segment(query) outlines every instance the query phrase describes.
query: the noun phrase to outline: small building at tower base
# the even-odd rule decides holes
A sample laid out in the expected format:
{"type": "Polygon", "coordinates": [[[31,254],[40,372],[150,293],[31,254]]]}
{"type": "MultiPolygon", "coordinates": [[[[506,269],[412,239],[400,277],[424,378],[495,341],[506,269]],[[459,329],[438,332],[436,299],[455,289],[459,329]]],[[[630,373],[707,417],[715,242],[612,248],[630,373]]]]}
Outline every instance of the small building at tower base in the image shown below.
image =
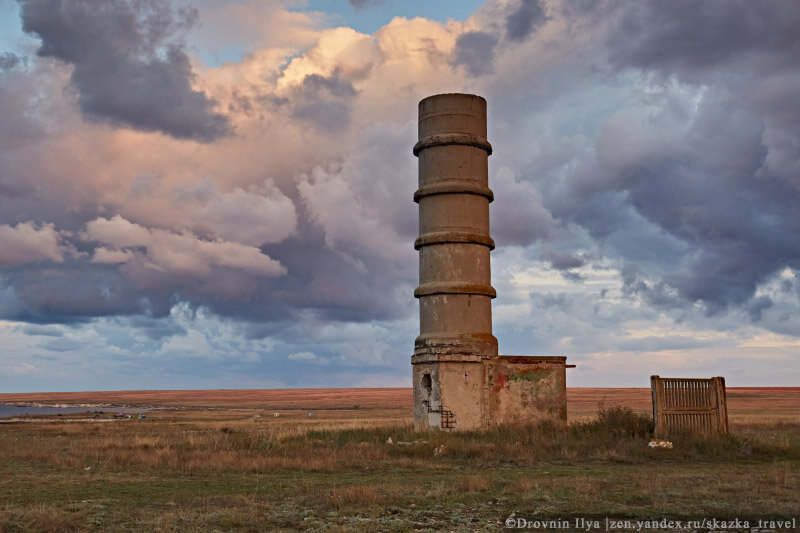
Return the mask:
{"type": "Polygon", "coordinates": [[[476,357],[469,361],[458,361],[448,357],[425,361],[424,357],[416,357],[413,364],[414,416],[415,429],[470,430],[486,429],[499,424],[534,424],[546,421],[565,424],[567,416],[566,383],[566,357],[562,356],[502,356],[476,357]]]}

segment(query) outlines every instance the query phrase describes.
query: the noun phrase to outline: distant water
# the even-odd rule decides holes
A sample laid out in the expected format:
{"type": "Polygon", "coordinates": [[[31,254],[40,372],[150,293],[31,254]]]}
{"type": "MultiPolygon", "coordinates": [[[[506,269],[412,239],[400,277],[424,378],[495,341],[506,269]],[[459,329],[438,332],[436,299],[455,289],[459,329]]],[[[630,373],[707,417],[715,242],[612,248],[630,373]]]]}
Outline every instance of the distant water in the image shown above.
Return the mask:
{"type": "Polygon", "coordinates": [[[73,406],[67,407],[45,406],[30,406],[10,404],[0,404],[0,418],[4,418],[25,415],[42,415],[69,414],[100,411],[107,413],[142,413],[147,412],[151,409],[145,408],[100,407],[73,406]]]}

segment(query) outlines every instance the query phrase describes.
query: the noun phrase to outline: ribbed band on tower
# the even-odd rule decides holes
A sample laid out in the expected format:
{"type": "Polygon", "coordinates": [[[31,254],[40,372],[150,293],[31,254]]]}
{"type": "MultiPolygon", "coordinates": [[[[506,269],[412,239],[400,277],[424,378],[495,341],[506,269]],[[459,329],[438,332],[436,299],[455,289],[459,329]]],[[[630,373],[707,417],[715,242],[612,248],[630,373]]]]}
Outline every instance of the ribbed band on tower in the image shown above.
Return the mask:
{"type": "Polygon", "coordinates": [[[488,156],[493,152],[486,133],[486,101],[480,96],[465,94],[441,94],[426,98],[419,103],[419,139],[412,151],[419,159],[419,187],[413,198],[419,205],[419,236],[414,245],[419,252],[419,285],[414,293],[420,302],[420,333],[415,342],[413,362],[452,360],[477,360],[498,355],[497,340],[492,334],[491,301],[497,294],[491,285],[490,252],[495,246],[489,232],[489,205],[494,196],[488,185],[488,156]]]}

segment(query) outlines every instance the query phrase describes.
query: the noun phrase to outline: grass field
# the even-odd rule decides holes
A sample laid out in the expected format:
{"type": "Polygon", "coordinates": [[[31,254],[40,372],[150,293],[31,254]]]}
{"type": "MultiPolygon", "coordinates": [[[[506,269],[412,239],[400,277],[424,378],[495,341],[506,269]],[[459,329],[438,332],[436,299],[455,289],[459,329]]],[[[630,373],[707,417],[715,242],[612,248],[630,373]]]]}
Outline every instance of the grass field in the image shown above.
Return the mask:
{"type": "Polygon", "coordinates": [[[605,529],[605,518],[637,520],[748,520],[752,529],[760,520],[793,520],[800,527],[800,388],[766,389],[728,389],[731,436],[714,439],[675,439],[673,450],[648,448],[651,426],[649,389],[570,389],[569,394],[570,422],[567,427],[498,428],[484,433],[414,433],[410,426],[411,393],[408,389],[257,391],[149,391],[31,395],[0,395],[0,403],[34,402],[132,405],[165,407],[142,418],[114,420],[107,415],[80,414],[21,419],[0,424],[0,531],[498,531],[509,517],[551,521],[578,531],[575,518],[605,529]]]}

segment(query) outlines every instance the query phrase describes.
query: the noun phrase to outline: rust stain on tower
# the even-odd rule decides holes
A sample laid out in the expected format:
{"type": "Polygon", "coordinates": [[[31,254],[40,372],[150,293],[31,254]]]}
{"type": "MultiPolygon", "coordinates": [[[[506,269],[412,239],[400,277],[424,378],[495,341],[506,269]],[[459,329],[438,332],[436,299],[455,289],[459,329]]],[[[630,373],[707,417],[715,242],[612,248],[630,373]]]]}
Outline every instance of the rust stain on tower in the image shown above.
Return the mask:
{"type": "Polygon", "coordinates": [[[527,423],[545,420],[566,421],[566,357],[499,356],[497,340],[492,333],[491,301],[497,294],[491,285],[490,252],[495,247],[489,232],[489,205],[494,199],[488,181],[488,157],[493,151],[487,139],[486,102],[481,96],[465,94],[440,94],[423,99],[419,104],[419,139],[412,151],[419,159],[419,187],[413,198],[419,205],[419,236],[414,245],[419,252],[419,285],[414,293],[420,304],[420,334],[416,340],[412,358],[415,427],[450,430],[482,429],[500,423],[527,423]]]}

